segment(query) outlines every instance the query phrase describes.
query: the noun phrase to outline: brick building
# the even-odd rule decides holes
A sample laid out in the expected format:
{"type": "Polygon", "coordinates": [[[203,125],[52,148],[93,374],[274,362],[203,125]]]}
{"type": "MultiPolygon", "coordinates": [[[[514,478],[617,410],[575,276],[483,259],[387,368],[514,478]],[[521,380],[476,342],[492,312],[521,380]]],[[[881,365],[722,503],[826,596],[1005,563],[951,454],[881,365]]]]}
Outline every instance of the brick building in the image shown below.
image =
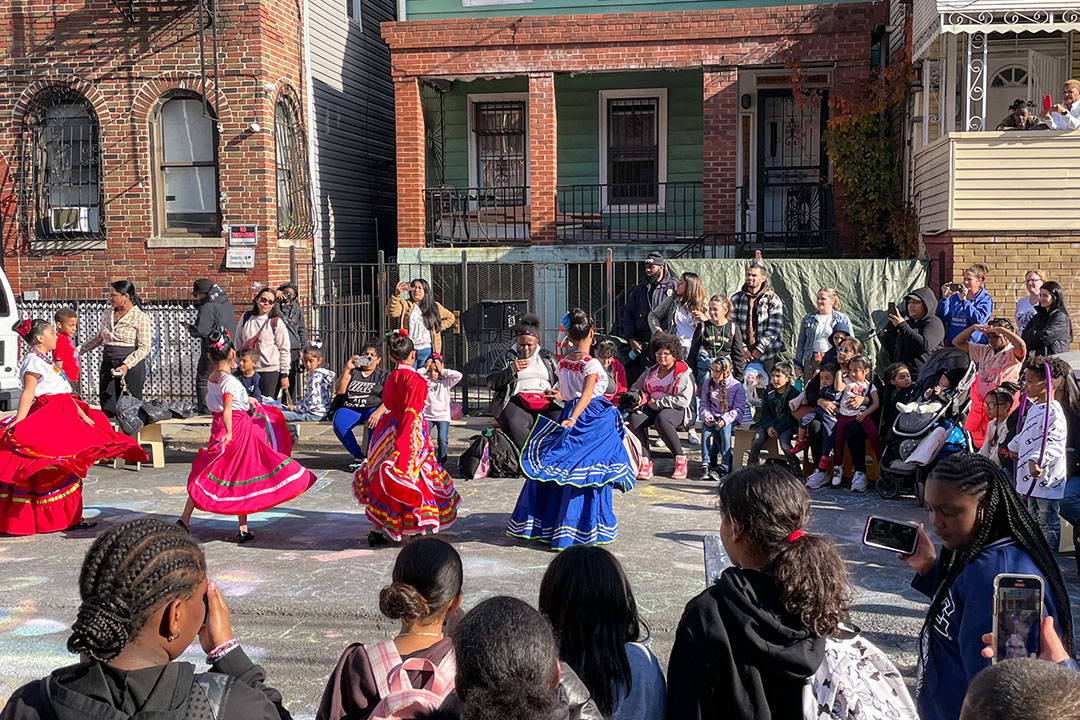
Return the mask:
{"type": "Polygon", "coordinates": [[[129,277],[146,298],[186,296],[195,277],[215,277],[238,303],[245,304],[254,282],[283,282],[294,272],[304,284],[311,264],[312,209],[305,119],[308,89],[304,66],[303,3],[290,0],[214,0],[88,0],[77,2],[13,0],[0,5],[0,228],[4,269],[15,291],[40,290],[42,297],[98,297],[108,281],[129,277]],[[229,243],[223,228],[234,224],[258,228],[252,268],[226,268],[229,243]]]}
{"type": "Polygon", "coordinates": [[[390,51],[396,103],[398,187],[398,260],[451,263],[468,246],[470,257],[507,261],[531,260],[588,261],[612,247],[617,257],[644,257],[641,242],[673,253],[705,236],[725,245],[759,246],[774,250],[845,251],[844,219],[836,216],[831,171],[820,135],[828,118],[828,97],[858,94],[871,74],[875,44],[882,39],[886,14],[884,2],[825,2],[768,6],[737,0],[645,1],[629,4],[568,0],[405,0],[404,20],[382,26],[390,51]],[[810,99],[793,90],[793,68],[798,68],[801,88],[819,91],[810,99]]]}

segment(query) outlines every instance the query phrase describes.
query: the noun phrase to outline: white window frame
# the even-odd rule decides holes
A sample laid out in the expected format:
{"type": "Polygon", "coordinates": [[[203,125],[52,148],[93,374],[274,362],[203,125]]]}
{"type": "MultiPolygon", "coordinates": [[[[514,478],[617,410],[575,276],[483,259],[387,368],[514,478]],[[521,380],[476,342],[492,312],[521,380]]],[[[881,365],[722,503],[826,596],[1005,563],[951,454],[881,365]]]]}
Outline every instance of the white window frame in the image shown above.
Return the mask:
{"type": "Polygon", "coordinates": [[[601,205],[603,211],[614,211],[623,213],[665,211],[666,207],[667,162],[668,146],[668,88],[663,88],[641,89],[599,90],[599,180],[601,187],[601,205]],[[620,205],[609,205],[607,189],[608,177],[608,103],[609,99],[656,99],[658,103],[658,117],[657,121],[658,143],[658,202],[654,204],[620,205]]]}
{"type": "Polygon", "coordinates": [[[526,152],[525,167],[526,205],[528,205],[531,187],[531,160],[529,152],[529,92],[512,92],[510,93],[479,93],[467,95],[467,138],[469,171],[468,175],[470,188],[479,188],[479,180],[477,164],[478,158],[478,150],[474,134],[475,114],[475,104],[479,103],[509,101],[525,101],[525,148],[526,152]]]}
{"type": "Polygon", "coordinates": [[[346,12],[346,17],[348,21],[354,23],[362,28],[362,0],[346,0],[347,5],[346,12]],[[349,7],[352,9],[352,17],[349,17],[348,12],[349,7]]]}
{"type": "Polygon", "coordinates": [[[520,4],[531,4],[534,0],[462,0],[462,7],[473,7],[499,5],[520,4]]]}

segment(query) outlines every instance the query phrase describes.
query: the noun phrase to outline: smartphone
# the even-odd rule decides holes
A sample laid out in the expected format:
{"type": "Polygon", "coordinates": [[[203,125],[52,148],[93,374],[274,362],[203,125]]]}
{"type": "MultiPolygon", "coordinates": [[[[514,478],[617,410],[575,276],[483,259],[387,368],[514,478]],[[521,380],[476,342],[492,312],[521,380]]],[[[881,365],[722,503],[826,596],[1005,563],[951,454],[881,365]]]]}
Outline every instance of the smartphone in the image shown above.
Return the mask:
{"type": "Polygon", "coordinates": [[[370,355],[363,355],[357,357],[356,362],[356,366],[361,368],[365,367],[369,367],[372,365],[373,359],[370,355]]]}
{"type": "Polygon", "coordinates": [[[952,292],[958,293],[963,291],[963,287],[962,283],[950,283],[949,287],[952,292]]]}
{"type": "Polygon", "coordinates": [[[725,569],[732,566],[731,562],[724,549],[719,534],[715,533],[705,534],[703,541],[706,586],[711,587],[716,583],[725,569]]]}
{"type": "Polygon", "coordinates": [[[890,301],[887,306],[887,310],[889,315],[893,315],[897,313],[897,306],[895,302],[890,301]]]}
{"type": "Polygon", "coordinates": [[[1045,94],[1043,97],[1043,111],[1049,113],[1053,105],[1053,101],[1050,94],[1045,94]]]}
{"type": "Polygon", "coordinates": [[[996,646],[993,662],[1016,658],[1038,657],[1040,643],[1040,625],[1043,614],[1043,582],[1040,577],[1033,575],[1002,573],[994,578],[994,603],[993,630],[996,646]]]}
{"type": "Polygon", "coordinates": [[[527,349],[519,348],[517,352],[517,360],[524,360],[528,359],[528,353],[527,349]]]}
{"type": "Polygon", "coordinates": [[[919,527],[917,523],[897,521],[877,516],[871,516],[867,520],[863,536],[863,544],[873,547],[890,550],[906,555],[913,554],[917,546],[919,527]]]}

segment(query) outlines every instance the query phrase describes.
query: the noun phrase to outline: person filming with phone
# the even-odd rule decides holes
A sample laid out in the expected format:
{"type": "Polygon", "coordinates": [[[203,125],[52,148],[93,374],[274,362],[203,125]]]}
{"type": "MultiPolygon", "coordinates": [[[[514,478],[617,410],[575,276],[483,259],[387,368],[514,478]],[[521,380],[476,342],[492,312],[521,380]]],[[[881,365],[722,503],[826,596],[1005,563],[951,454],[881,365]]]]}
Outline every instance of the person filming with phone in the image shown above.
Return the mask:
{"type": "Polygon", "coordinates": [[[983,636],[995,628],[994,608],[1001,574],[1032,577],[1042,583],[1041,608],[1057,621],[1057,632],[1071,654],[1073,631],[1069,597],[1053,552],[1002,469],[984,456],[963,452],[945,458],[930,472],[924,492],[931,525],[943,546],[940,555],[921,526],[915,550],[909,554],[898,554],[916,573],[911,586],[931,599],[919,640],[921,662],[917,679],[919,712],[922,720],[958,720],[969,681],[992,662],[984,655],[983,636]]]}
{"type": "Polygon", "coordinates": [[[1044,117],[1049,127],[1055,130],[1073,130],[1080,129],[1080,81],[1071,78],[1064,83],[1061,103],[1053,104],[1049,101],[1050,95],[1044,97],[1044,117]]]}
{"type": "Polygon", "coordinates": [[[926,286],[913,291],[904,298],[904,306],[902,310],[893,303],[889,304],[888,325],[885,329],[883,341],[893,363],[904,363],[915,377],[929,355],[943,346],[945,335],[945,328],[941,319],[936,316],[938,302],[931,289],[926,286]]]}
{"type": "Polygon", "coordinates": [[[377,342],[369,340],[360,345],[358,354],[352,356],[346,361],[343,371],[336,381],[334,402],[332,406],[333,433],[353,457],[350,469],[357,469],[366,456],[367,441],[360,445],[356,438],[355,431],[373,428],[379,417],[387,409],[382,403],[383,388],[389,373],[380,366],[380,350],[377,342]]]}
{"type": "MultiPolygon", "coordinates": [[[[946,332],[945,342],[950,345],[955,338],[972,325],[985,325],[992,315],[993,303],[991,298],[984,288],[985,277],[987,270],[986,265],[975,264],[964,271],[961,282],[949,283],[944,284],[941,289],[941,300],[937,308],[937,314],[945,324],[946,332]]],[[[968,343],[984,344],[988,342],[982,332],[975,332],[968,337],[968,343]]]]}
{"type": "Polygon", "coordinates": [[[555,359],[550,352],[540,346],[540,321],[538,316],[529,313],[518,320],[516,342],[487,376],[487,386],[494,392],[488,413],[496,419],[500,427],[514,443],[516,448],[522,448],[538,416],[543,415],[557,422],[562,409],[559,403],[560,397],[555,387],[557,383],[557,368],[555,359]]]}

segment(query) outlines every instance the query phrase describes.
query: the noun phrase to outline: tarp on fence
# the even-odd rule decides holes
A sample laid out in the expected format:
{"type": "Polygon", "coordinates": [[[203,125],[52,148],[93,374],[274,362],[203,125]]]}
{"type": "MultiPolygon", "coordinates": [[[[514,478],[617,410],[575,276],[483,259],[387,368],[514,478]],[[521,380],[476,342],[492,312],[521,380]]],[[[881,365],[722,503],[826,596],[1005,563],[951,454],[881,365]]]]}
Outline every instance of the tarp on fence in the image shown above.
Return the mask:
{"type": "MultiPolygon", "coordinates": [[[[868,344],[866,353],[877,357],[881,346],[873,332],[887,324],[887,305],[891,300],[902,307],[904,295],[926,285],[929,279],[931,260],[811,259],[762,259],[769,281],[783,301],[785,310],[782,336],[786,349],[782,356],[786,360],[793,359],[802,318],[808,313],[815,312],[815,299],[818,289],[828,286],[837,290],[840,301],[840,310],[851,317],[856,336],[868,344]]],[[[749,259],[729,260],[672,259],[666,264],[674,274],[694,272],[701,276],[708,294],[732,295],[743,286],[746,269],[753,261],[749,259]]],[[[878,357],[880,371],[886,358],[878,357]]]]}

